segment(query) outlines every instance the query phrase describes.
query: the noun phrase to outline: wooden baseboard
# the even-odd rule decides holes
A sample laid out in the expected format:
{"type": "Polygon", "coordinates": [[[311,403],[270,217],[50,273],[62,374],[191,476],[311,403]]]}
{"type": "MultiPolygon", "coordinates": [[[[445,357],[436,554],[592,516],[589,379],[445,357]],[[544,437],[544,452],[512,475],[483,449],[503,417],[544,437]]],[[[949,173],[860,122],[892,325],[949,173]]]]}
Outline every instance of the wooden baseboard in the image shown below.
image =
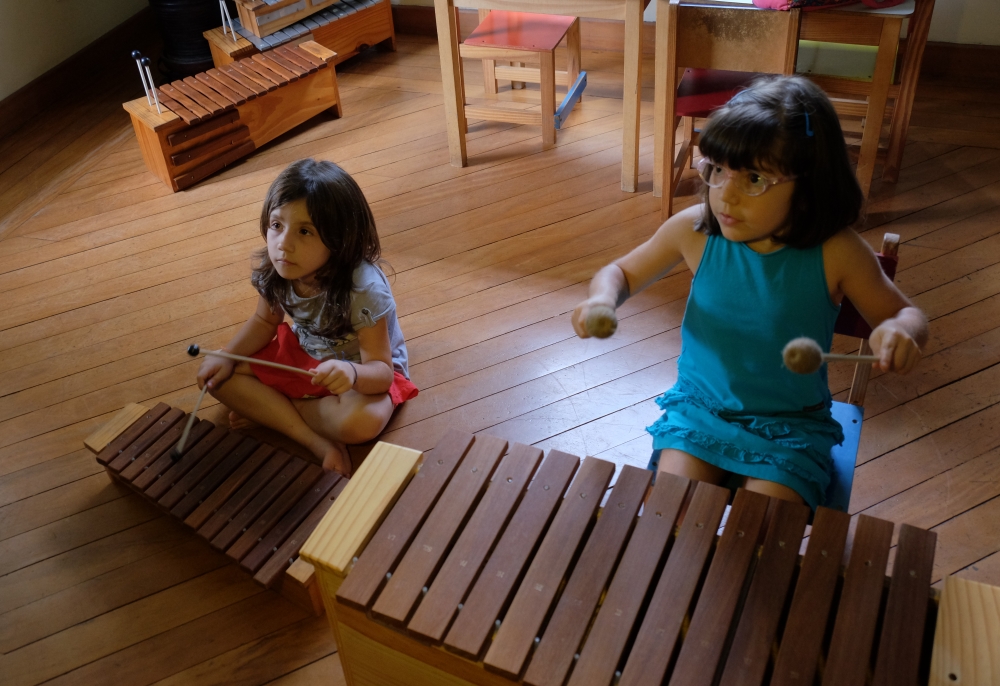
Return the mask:
{"type": "Polygon", "coordinates": [[[1000,85],[1000,46],[971,45],[937,42],[927,42],[921,66],[921,77],[936,80],[946,80],[961,83],[968,83],[972,82],[985,85],[1000,85]]]}
{"type": "Polygon", "coordinates": [[[138,49],[149,55],[151,46],[156,44],[156,33],[151,10],[147,7],[17,91],[0,101],[0,139],[11,134],[39,113],[65,99],[82,92],[93,80],[94,69],[104,69],[106,65],[129,60],[131,50],[138,49]]]}

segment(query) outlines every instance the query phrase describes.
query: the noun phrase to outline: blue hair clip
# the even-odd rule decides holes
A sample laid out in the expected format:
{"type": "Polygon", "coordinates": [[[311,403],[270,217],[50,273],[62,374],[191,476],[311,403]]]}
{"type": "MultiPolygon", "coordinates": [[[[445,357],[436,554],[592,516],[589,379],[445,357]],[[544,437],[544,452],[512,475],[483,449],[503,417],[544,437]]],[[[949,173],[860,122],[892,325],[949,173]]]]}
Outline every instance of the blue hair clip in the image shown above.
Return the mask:
{"type": "Polygon", "coordinates": [[[805,120],[805,132],[807,137],[813,137],[814,133],[810,124],[809,113],[807,110],[804,112],[805,120]]]}

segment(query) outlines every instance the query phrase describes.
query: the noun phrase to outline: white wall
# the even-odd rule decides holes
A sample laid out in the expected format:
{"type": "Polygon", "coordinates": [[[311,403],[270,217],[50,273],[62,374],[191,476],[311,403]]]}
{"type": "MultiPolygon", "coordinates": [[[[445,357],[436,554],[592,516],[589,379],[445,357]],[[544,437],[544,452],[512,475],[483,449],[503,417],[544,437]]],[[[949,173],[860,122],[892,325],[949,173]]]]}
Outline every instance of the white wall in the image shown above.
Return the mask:
{"type": "MultiPolygon", "coordinates": [[[[929,37],[931,41],[969,44],[1000,45],[1000,0],[936,0],[929,37]]],[[[395,4],[433,6],[433,0],[390,0],[395,4]]],[[[655,0],[646,9],[644,17],[645,21],[655,21],[655,0]]],[[[461,0],[456,2],[461,6],[461,0]]]]}
{"type": "Polygon", "coordinates": [[[929,36],[930,41],[967,44],[1000,45],[1000,2],[996,0],[936,0],[929,36]]]}
{"type": "Polygon", "coordinates": [[[19,89],[117,26],[148,5],[146,0],[0,0],[0,100],[19,89]]]}

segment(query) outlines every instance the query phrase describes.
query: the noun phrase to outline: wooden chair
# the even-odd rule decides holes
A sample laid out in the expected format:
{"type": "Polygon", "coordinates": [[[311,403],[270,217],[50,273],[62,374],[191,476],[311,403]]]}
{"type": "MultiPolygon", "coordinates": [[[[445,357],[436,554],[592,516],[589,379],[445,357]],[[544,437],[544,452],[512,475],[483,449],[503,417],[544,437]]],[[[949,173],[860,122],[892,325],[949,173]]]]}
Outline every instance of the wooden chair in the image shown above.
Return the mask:
{"type": "MultiPolygon", "coordinates": [[[[863,419],[865,394],[872,367],[869,362],[858,362],[855,367],[851,388],[846,402],[833,401],[832,415],[841,425],[845,437],[843,443],[833,448],[831,454],[834,464],[834,475],[828,487],[823,506],[847,513],[850,499],[863,419]]],[[[858,355],[872,355],[868,342],[872,329],[856,310],[851,302],[845,298],[835,324],[835,333],[860,339],[858,355]]],[[[877,256],[884,273],[893,281],[897,270],[899,234],[885,233],[881,250],[877,256]]],[[[656,475],[660,451],[654,450],[647,467],[656,475]]]]}
{"type": "Polygon", "coordinates": [[[742,7],[686,5],[679,0],[658,0],[656,34],[654,153],[654,195],[662,197],[661,218],[665,220],[672,214],[674,194],[682,173],[691,160],[693,147],[697,142],[693,118],[707,116],[709,112],[725,103],[737,89],[759,73],[793,74],[795,66],[801,11],[775,12],[742,7]],[[683,138],[679,151],[674,155],[677,123],[683,119],[683,138]],[[679,75],[684,68],[689,69],[680,85],[684,90],[678,97],[679,75]],[[712,99],[712,93],[723,97],[712,99]]]}
{"type": "Polygon", "coordinates": [[[888,8],[873,9],[859,4],[804,13],[801,24],[800,39],[822,42],[877,46],[876,63],[871,81],[822,76],[810,76],[830,96],[840,116],[861,117],[864,122],[856,173],[865,197],[869,193],[875,166],[881,158],[885,161],[882,179],[894,183],[898,177],[917,81],[935,0],[908,0],[902,4],[888,8]],[[900,58],[898,83],[893,83],[903,19],[909,19],[905,49],[900,58]],[[890,121],[887,146],[880,150],[879,144],[886,116],[890,121]]]}
{"type": "MultiPolygon", "coordinates": [[[[834,418],[841,424],[845,437],[845,441],[830,452],[834,462],[834,477],[827,491],[825,506],[846,512],[849,504],[864,412],[865,393],[872,368],[870,363],[860,362],[855,365],[854,375],[846,403],[834,401],[832,411],[834,418]]],[[[835,325],[835,333],[846,336],[860,339],[858,355],[873,354],[868,342],[872,329],[856,310],[851,302],[845,298],[835,325]]],[[[884,273],[893,281],[895,276],[898,263],[899,234],[885,233],[881,249],[877,256],[884,273]]]]}
{"type": "Polygon", "coordinates": [[[480,119],[541,126],[544,147],[555,145],[556,132],[581,96],[586,84],[586,72],[580,71],[580,23],[577,17],[502,11],[480,10],[480,24],[459,47],[461,57],[482,59],[486,95],[497,95],[497,79],[510,79],[513,86],[527,82],[540,83],[541,99],[541,113],[529,112],[493,106],[465,105],[465,119],[480,119]],[[565,37],[568,54],[568,64],[566,71],[556,71],[554,52],[565,37]],[[556,107],[555,85],[567,85],[567,93],[561,104],[556,107]],[[496,60],[512,61],[512,66],[496,66],[496,60]],[[524,62],[538,63],[538,67],[523,67],[524,62]]]}

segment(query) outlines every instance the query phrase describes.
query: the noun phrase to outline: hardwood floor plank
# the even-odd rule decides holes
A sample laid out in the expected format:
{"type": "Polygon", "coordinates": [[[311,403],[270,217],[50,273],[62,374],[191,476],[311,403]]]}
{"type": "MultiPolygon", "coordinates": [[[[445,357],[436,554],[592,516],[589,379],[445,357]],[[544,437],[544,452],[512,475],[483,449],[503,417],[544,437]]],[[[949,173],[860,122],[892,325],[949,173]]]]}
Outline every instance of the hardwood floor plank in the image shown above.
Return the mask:
{"type": "MultiPolygon", "coordinates": [[[[232,302],[164,324],[82,348],[62,353],[53,350],[53,356],[4,372],[0,372],[0,384],[15,393],[100,368],[112,369],[129,358],[166,346],[175,352],[185,349],[194,340],[205,346],[214,345],[213,341],[221,340],[223,346],[235,331],[234,326],[245,322],[255,306],[257,298],[236,298],[232,302]]],[[[169,358],[175,363],[182,358],[169,358]]],[[[236,295],[246,295],[240,290],[236,295]]]]}
{"type": "MultiPolygon", "coordinates": [[[[271,633],[257,640],[245,644],[155,683],[159,686],[182,686],[193,683],[221,683],[250,686],[263,683],[282,676],[290,670],[307,671],[304,675],[317,680],[311,683],[346,684],[336,653],[336,646],[325,617],[309,617],[281,631],[271,633]],[[311,664],[318,666],[309,671],[311,664]]],[[[276,683],[285,683],[282,678],[276,683]]]]}
{"type": "Polygon", "coordinates": [[[57,487],[0,508],[0,540],[4,540],[62,520],[76,514],[118,499],[128,495],[129,491],[126,487],[111,481],[106,473],[98,473],[57,487]]]}
{"type": "Polygon", "coordinates": [[[852,491],[850,512],[854,514],[947,471],[1000,446],[1000,405],[994,404],[905,445],[858,466],[855,472],[855,484],[852,491]]]}
{"type": "Polygon", "coordinates": [[[994,390],[1000,386],[1000,362],[975,374],[913,400],[865,421],[863,441],[859,447],[857,463],[861,465],[872,459],[974,413],[1000,402],[994,390]]]}
{"type": "Polygon", "coordinates": [[[308,686],[312,684],[321,683],[331,686],[348,686],[346,681],[338,652],[334,653],[271,682],[271,686],[308,686]]]}
{"type": "Polygon", "coordinates": [[[200,541],[189,536],[178,545],[122,566],[4,614],[0,631],[0,652],[7,653],[165,590],[215,570],[230,563],[225,556],[211,550],[200,541]]]}
{"type": "Polygon", "coordinates": [[[131,528],[161,516],[154,508],[136,498],[119,498],[112,501],[70,516],[58,521],[0,541],[0,575],[13,572],[126,529],[131,528]]]}
{"type": "Polygon", "coordinates": [[[4,655],[4,665],[14,677],[10,684],[36,684],[59,676],[153,637],[251,597],[265,592],[234,565],[226,565],[221,568],[99,616],[88,622],[71,627],[4,655]]]}
{"type": "MultiPolygon", "coordinates": [[[[162,679],[188,667],[224,654],[238,646],[258,640],[262,636],[289,627],[302,620],[304,611],[276,594],[260,591],[252,596],[175,627],[88,664],[50,682],[62,686],[77,684],[89,684],[107,679],[125,685],[147,684],[162,679]]],[[[197,604],[198,598],[190,598],[185,602],[197,604]]]]}
{"type": "MultiPolygon", "coordinates": [[[[65,312],[45,319],[35,320],[4,332],[0,345],[5,351],[36,343],[75,330],[77,335],[83,334],[82,329],[98,326],[111,327],[123,323],[120,318],[130,319],[129,314],[182,300],[188,296],[199,295],[217,288],[239,283],[245,288],[249,287],[250,264],[243,258],[240,262],[195,273],[186,278],[169,281],[163,284],[65,312]]],[[[212,307],[215,303],[202,301],[201,306],[205,309],[212,307]]],[[[89,344],[89,340],[78,340],[76,346],[89,344]]],[[[127,329],[119,328],[117,335],[123,335],[127,329]]]]}
{"type": "Polygon", "coordinates": [[[1000,498],[996,497],[934,528],[938,535],[938,542],[935,556],[933,578],[935,582],[995,552],[997,542],[1000,538],[1000,498]]]}
{"type": "Polygon", "coordinates": [[[104,468],[94,459],[94,454],[84,447],[66,455],[53,458],[39,464],[0,476],[0,506],[5,506],[59,487],[103,472],[104,468]]]}
{"type": "MultiPolygon", "coordinates": [[[[943,472],[864,511],[865,514],[896,522],[905,522],[921,528],[931,529],[968,511],[1000,495],[1000,448],[995,448],[985,453],[949,470],[943,472]]],[[[894,545],[898,536],[898,530],[894,535],[894,545]]]]}

